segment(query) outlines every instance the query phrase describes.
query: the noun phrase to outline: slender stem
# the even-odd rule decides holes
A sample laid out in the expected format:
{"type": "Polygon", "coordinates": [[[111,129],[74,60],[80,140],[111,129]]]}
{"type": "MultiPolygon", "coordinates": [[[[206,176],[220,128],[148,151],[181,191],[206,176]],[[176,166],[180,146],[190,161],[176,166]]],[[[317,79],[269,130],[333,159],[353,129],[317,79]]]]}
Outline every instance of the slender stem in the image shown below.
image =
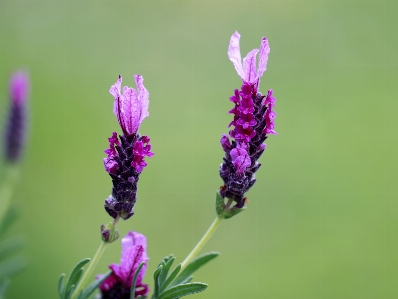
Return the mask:
{"type": "MultiPolygon", "coordinates": [[[[76,299],[80,292],[85,286],[87,282],[87,281],[91,276],[95,268],[102,256],[105,250],[108,243],[104,241],[102,241],[94,256],[90,262],[88,267],[86,271],[84,272],[83,276],[77,286],[71,298],[72,299],[76,299]]],[[[119,217],[118,217],[113,221],[112,226],[113,224],[114,228],[119,220],[119,217]]]]}
{"type": "Polygon", "coordinates": [[[5,177],[2,185],[0,191],[0,220],[2,220],[7,210],[11,200],[13,194],[14,188],[19,176],[19,170],[18,166],[13,164],[8,164],[10,165],[7,165],[5,177]]]}
{"type": "Polygon", "coordinates": [[[209,228],[200,240],[189,254],[182,263],[181,266],[182,269],[186,267],[191,261],[200,251],[211,237],[219,225],[221,221],[223,218],[217,216],[209,228]]]}

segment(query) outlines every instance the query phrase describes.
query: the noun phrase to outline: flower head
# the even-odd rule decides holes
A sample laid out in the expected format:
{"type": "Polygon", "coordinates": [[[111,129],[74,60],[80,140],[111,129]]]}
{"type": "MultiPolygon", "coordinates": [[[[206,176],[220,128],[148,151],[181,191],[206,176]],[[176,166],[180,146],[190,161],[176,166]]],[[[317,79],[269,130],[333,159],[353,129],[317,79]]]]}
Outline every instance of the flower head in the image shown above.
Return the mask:
{"type": "Polygon", "coordinates": [[[136,81],[137,91],[131,87],[123,86],[123,95],[121,92],[122,77],[120,76],[115,84],[111,86],[109,92],[115,97],[114,106],[114,113],[125,135],[130,135],[136,133],[141,123],[149,114],[148,110],[149,104],[149,92],[143,85],[144,80],[141,75],[134,75],[135,81],[136,81]]]}
{"type": "Polygon", "coordinates": [[[146,238],[144,235],[131,231],[121,240],[122,246],[122,250],[121,254],[120,265],[112,264],[109,267],[112,271],[111,275],[100,285],[101,297],[103,299],[111,299],[115,298],[126,299],[130,299],[130,291],[133,278],[138,267],[141,262],[145,262],[145,264],[142,268],[137,277],[135,292],[134,297],[141,295],[143,296],[149,293],[149,286],[143,283],[143,278],[147,267],[146,263],[149,259],[146,252],[146,238]]]}
{"type": "Polygon", "coordinates": [[[9,84],[10,109],[9,111],[4,139],[5,153],[6,160],[10,162],[16,162],[20,159],[26,139],[26,106],[30,89],[29,78],[27,74],[23,72],[16,72],[11,76],[9,84]]]}
{"type": "Polygon", "coordinates": [[[109,148],[104,151],[107,155],[103,160],[105,169],[112,178],[113,184],[112,195],[105,200],[105,209],[111,217],[116,218],[119,216],[126,220],[134,214],[133,209],[136,200],[137,184],[140,174],[147,165],[145,158],[154,156],[151,150],[150,138],[147,136],[142,136],[138,133],[138,129],[144,118],[149,115],[148,111],[149,101],[149,93],[143,84],[144,78],[140,75],[134,75],[137,87],[137,93],[133,88],[123,87],[123,94],[120,92],[122,80],[121,75],[115,84],[111,86],[110,92],[114,97],[114,112],[123,131],[123,135],[118,135],[115,131],[109,139],[109,148]]]}
{"type": "Polygon", "coordinates": [[[256,49],[250,51],[244,59],[242,64],[240,53],[239,43],[240,35],[236,31],[231,38],[228,53],[229,58],[233,63],[237,72],[244,82],[239,90],[235,88],[234,95],[230,97],[230,101],[234,103],[234,108],[228,112],[234,115],[233,121],[228,125],[235,127],[228,133],[232,139],[232,143],[224,133],[220,141],[225,154],[224,161],[220,167],[220,175],[225,184],[220,191],[222,198],[226,197],[236,202],[235,208],[242,208],[245,202],[244,195],[255,183],[255,172],[260,168],[261,164],[257,161],[267,146],[263,143],[269,134],[277,134],[274,129],[275,125],[274,121],[276,114],[273,110],[276,100],[272,95],[273,91],[269,90],[267,96],[262,95],[258,90],[259,86],[259,81],[265,70],[270,50],[267,39],[263,36],[260,46],[260,50],[256,49]],[[258,69],[256,72],[256,54],[260,52],[258,69]]]}
{"type": "Polygon", "coordinates": [[[236,31],[231,37],[229,46],[228,51],[228,57],[232,62],[238,74],[244,82],[253,85],[257,87],[259,80],[263,74],[266,69],[267,62],[270,49],[267,38],[263,37],[260,44],[260,49],[254,49],[247,54],[242,63],[240,49],[240,34],[236,31]],[[258,68],[256,72],[256,57],[259,52],[259,59],[258,68]]]}

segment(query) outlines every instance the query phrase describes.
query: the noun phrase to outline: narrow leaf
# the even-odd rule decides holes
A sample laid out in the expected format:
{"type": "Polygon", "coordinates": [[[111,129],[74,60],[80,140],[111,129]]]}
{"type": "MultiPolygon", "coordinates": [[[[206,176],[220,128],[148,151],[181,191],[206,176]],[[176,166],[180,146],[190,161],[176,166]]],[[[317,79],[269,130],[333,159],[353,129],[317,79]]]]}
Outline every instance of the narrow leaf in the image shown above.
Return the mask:
{"type": "Polygon", "coordinates": [[[174,281],[172,284],[174,286],[179,284],[194,273],[197,270],[205,264],[215,258],[219,255],[219,252],[210,252],[198,257],[191,262],[180,274],[174,281]]]}
{"type": "Polygon", "coordinates": [[[194,283],[190,283],[182,285],[175,286],[167,290],[160,295],[159,299],[177,299],[181,297],[204,291],[207,287],[207,284],[196,282],[194,283]]]}
{"type": "MultiPolygon", "coordinates": [[[[72,284],[76,286],[80,278],[81,272],[80,274],[77,278],[76,275],[90,260],[90,258],[86,258],[77,263],[73,269],[66,284],[66,289],[65,287],[64,292],[68,292],[68,291],[72,285],[72,284]]],[[[63,298],[66,298],[66,296],[63,296],[63,298]]]]}
{"type": "Polygon", "coordinates": [[[167,260],[164,265],[163,268],[162,272],[159,278],[160,284],[161,289],[167,277],[169,270],[171,267],[175,259],[175,257],[173,256],[167,260]]]}
{"type": "Polygon", "coordinates": [[[70,277],[67,286],[67,290],[72,286],[76,287],[78,284],[82,275],[83,271],[83,269],[78,269],[80,270],[76,271],[72,277],[70,277]]]}
{"type": "Polygon", "coordinates": [[[171,258],[175,257],[171,254],[167,256],[162,259],[159,263],[157,267],[158,267],[164,263],[165,265],[171,258]]]}
{"type": "Polygon", "coordinates": [[[68,289],[67,289],[65,294],[64,299],[70,299],[74,291],[76,286],[74,285],[73,285],[68,289]]]}
{"type": "Polygon", "coordinates": [[[81,290],[76,298],[77,299],[83,299],[83,290],[81,290]]]}
{"type": "Polygon", "coordinates": [[[184,280],[179,283],[180,285],[189,283],[193,280],[193,276],[188,276],[188,277],[184,279],[184,280]]]}
{"type": "Polygon", "coordinates": [[[154,293],[153,298],[157,298],[159,296],[160,286],[159,281],[159,277],[163,269],[163,266],[161,265],[155,270],[154,275],[154,293]]]}
{"type": "Polygon", "coordinates": [[[112,271],[110,271],[105,274],[99,279],[97,279],[88,286],[84,291],[81,299],[84,299],[89,298],[100,285],[100,284],[108,278],[112,273],[112,271]]]}
{"type": "Polygon", "coordinates": [[[176,267],[169,276],[161,287],[160,293],[161,291],[162,293],[175,278],[178,274],[181,269],[181,264],[178,264],[176,267]]]}
{"type": "MultiPolygon", "coordinates": [[[[136,283],[139,273],[144,265],[145,263],[146,262],[141,262],[138,267],[135,273],[133,278],[131,287],[130,292],[130,298],[133,299],[134,299],[135,293],[135,289],[136,283]]],[[[156,282],[156,277],[155,280],[156,282]]],[[[155,272],[156,274],[156,271],[155,272]]]]}
{"type": "Polygon", "coordinates": [[[59,298],[62,299],[63,299],[63,282],[66,275],[64,274],[66,273],[62,273],[60,276],[59,280],[58,281],[58,290],[59,298]]]}

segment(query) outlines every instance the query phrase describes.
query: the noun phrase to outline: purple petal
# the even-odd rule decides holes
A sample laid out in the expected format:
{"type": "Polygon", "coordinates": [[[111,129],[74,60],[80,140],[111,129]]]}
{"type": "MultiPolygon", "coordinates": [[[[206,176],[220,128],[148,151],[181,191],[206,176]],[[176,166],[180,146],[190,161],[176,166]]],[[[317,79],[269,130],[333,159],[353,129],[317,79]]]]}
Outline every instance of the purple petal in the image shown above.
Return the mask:
{"type": "Polygon", "coordinates": [[[240,34],[236,31],[231,37],[228,50],[228,56],[232,63],[233,63],[236,70],[239,76],[244,80],[244,73],[243,71],[241,58],[239,41],[240,39],[240,34]]]}
{"type": "Polygon", "coordinates": [[[264,37],[263,37],[260,45],[260,49],[259,60],[257,76],[259,78],[261,77],[266,69],[266,67],[268,59],[268,55],[270,52],[270,48],[268,42],[268,40],[264,37]]]}
{"type": "Polygon", "coordinates": [[[253,49],[255,50],[250,51],[247,55],[243,60],[243,68],[245,79],[245,81],[254,84],[258,78],[256,71],[256,56],[259,50],[257,49],[253,49]]]}
{"type": "Polygon", "coordinates": [[[251,165],[251,161],[245,148],[238,147],[231,150],[230,154],[237,174],[243,174],[247,167],[251,165]]]}
{"type": "Polygon", "coordinates": [[[231,148],[231,144],[229,139],[227,135],[225,134],[223,134],[221,138],[220,142],[222,146],[223,150],[227,152],[231,148]]]}
{"type": "Polygon", "coordinates": [[[143,123],[142,122],[149,114],[148,110],[149,104],[149,93],[147,89],[145,87],[143,83],[144,82],[144,78],[140,75],[134,75],[134,76],[136,83],[138,94],[138,99],[140,103],[140,109],[141,107],[139,123],[143,123]]]}
{"type": "Polygon", "coordinates": [[[111,174],[116,174],[118,169],[118,163],[111,157],[106,157],[108,158],[103,158],[104,166],[106,171],[111,174]]]}
{"type": "MultiPolygon", "coordinates": [[[[100,286],[100,290],[103,292],[106,292],[113,288],[117,283],[118,281],[117,277],[113,272],[111,275],[102,282],[100,286]]],[[[102,276],[103,278],[103,275],[98,275],[97,274],[96,279],[101,279],[102,276]]]]}

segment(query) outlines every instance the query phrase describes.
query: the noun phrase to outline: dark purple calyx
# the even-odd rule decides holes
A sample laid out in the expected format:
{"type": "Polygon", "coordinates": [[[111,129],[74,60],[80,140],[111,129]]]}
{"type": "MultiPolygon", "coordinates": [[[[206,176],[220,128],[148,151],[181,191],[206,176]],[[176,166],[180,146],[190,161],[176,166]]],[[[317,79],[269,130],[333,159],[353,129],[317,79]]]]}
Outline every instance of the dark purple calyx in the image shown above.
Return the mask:
{"type": "Polygon", "coordinates": [[[17,103],[16,104],[14,100],[11,105],[6,126],[5,135],[4,134],[5,157],[6,161],[14,163],[19,161],[22,154],[25,143],[26,135],[26,107],[17,103]]]}
{"type": "Polygon", "coordinates": [[[260,168],[261,164],[257,161],[264,151],[267,146],[263,143],[267,138],[267,134],[277,134],[274,130],[274,119],[276,115],[272,109],[275,103],[275,98],[272,97],[272,90],[265,96],[258,92],[255,84],[244,83],[240,91],[235,90],[234,95],[229,99],[236,105],[229,113],[234,114],[234,119],[229,126],[235,126],[229,133],[230,137],[234,139],[231,143],[227,136],[223,135],[220,141],[225,154],[223,161],[220,167],[220,175],[224,182],[224,186],[220,187],[220,194],[222,198],[227,198],[236,202],[236,205],[232,208],[242,208],[245,203],[245,193],[255,184],[255,172],[260,168]]]}
{"type": "Polygon", "coordinates": [[[125,220],[131,217],[134,213],[133,208],[136,201],[137,185],[140,174],[147,164],[143,158],[152,156],[150,141],[149,137],[135,133],[127,136],[125,135],[119,136],[120,143],[116,133],[114,133],[110,139],[109,137],[110,148],[105,151],[108,155],[104,160],[104,165],[106,170],[112,178],[113,185],[112,194],[105,201],[105,209],[112,218],[120,217],[125,220]]]}

